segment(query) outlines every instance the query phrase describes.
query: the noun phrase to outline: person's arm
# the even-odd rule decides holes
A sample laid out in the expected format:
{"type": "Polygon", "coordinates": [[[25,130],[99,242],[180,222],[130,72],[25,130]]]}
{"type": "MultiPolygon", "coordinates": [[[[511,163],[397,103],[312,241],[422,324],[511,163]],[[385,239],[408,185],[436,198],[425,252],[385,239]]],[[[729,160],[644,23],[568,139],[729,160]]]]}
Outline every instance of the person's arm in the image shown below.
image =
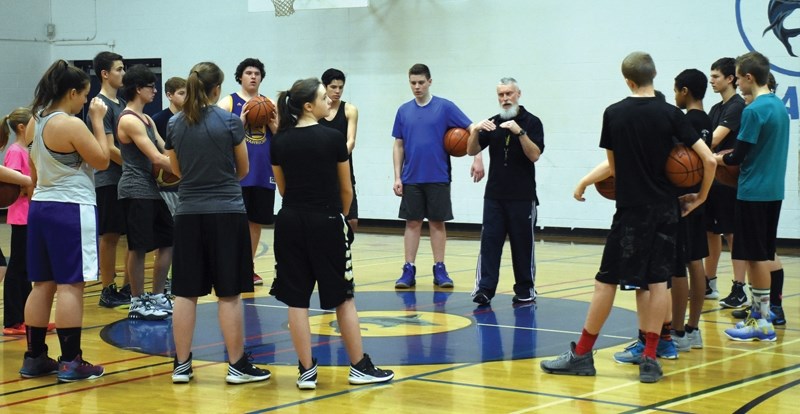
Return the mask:
{"type": "Polygon", "coordinates": [[[686,216],[692,211],[706,201],[708,193],[715,177],[717,163],[714,155],[702,139],[698,139],[691,147],[703,162],[703,179],[701,183],[701,187],[698,193],[684,195],[680,197],[681,204],[682,216],[686,216]]]}
{"type": "Polygon", "coordinates": [[[350,174],[349,160],[337,163],[337,171],[339,182],[340,192],[340,196],[342,203],[342,214],[346,216],[349,212],[353,197],[353,189],[350,174]]]}
{"type": "Polygon", "coordinates": [[[351,154],[356,144],[357,125],[358,119],[358,110],[353,104],[345,103],[345,114],[347,121],[347,139],[346,143],[348,152],[348,154],[351,154]]]}
{"type": "Polygon", "coordinates": [[[401,178],[402,174],[402,169],[404,161],[404,140],[396,137],[393,146],[393,156],[394,178],[393,192],[398,196],[403,196],[403,186],[401,178]]]}
{"type": "Polygon", "coordinates": [[[168,157],[160,153],[157,147],[153,143],[148,136],[143,122],[136,116],[131,115],[129,116],[124,116],[119,119],[119,137],[122,142],[128,141],[133,142],[140,151],[150,160],[153,165],[159,166],[169,172],[172,172],[170,161],[168,157]]]}
{"type": "Polygon", "coordinates": [[[32,183],[31,177],[27,176],[16,170],[9,168],[5,166],[0,166],[0,182],[15,184],[20,186],[24,189],[30,187],[32,183]]]}
{"type": "Polygon", "coordinates": [[[753,145],[748,142],[737,140],[732,150],[724,150],[717,154],[715,154],[715,159],[719,165],[723,165],[732,166],[739,165],[743,162],[753,145]]]}
{"type": "Polygon", "coordinates": [[[240,143],[234,146],[234,152],[235,164],[237,176],[240,180],[244,178],[249,172],[249,162],[246,141],[243,139],[240,143]]]}
{"type": "Polygon", "coordinates": [[[715,128],[712,134],[712,138],[711,149],[715,148],[727,137],[731,130],[727,127],[720,125],[715,128]]]}
{"type": "Polygon", "coordinates": [[[154,126],[154,133],[156,141],[156,146],[159,152],[163,154],[165,149],[165,143],[163,138],[158,130],[159,129],[155,127],[156,124],[154,120],[149,115],[145,114],[145,117],[149,120],[150,124],[154,126]]]}
{"type": "Polygon", "coordinates": [[[492,131],[496,129],[496,125],[490,119],[486,119],[477,123],[474,127],[470,129],[470,133],[467,144],[467,155],[474,156],[481,152],[483,149],[480,144],[480,131],[492,131]]]}
{"type": "Polygon", "coordinates": [[[585,201],[583,194],[588,186],[612,176],[611,170],[608,159],[601,162],[582,178],[579,181],[574,191],[573,196],[577,201],[585,201]]]}
{"type": "Polygon", "coordinates": [[[232,112],[233,105],[232,101],[232,97],[229,95],[222,98],[217,102],[217,106],[218,106],[228,112],[232,112]]]}
{"type": "Polygon", "coordinates": [[[104,170],[108,168],[110,160],[110,152],[108,140],[104,132],[103,123],[103,118],[107,110],[105,103],[100,98],[93,98],[89,107],[89,116],[92,123],[92,133],[78,118],[72,117],[63,120],[62,130],[58,133],[67,138],[68,142],[72,145],[86,163],[96,170],[104,170]]]}
{"type": "Polygon", "coordinates": [[[169,159],[172,171],[172,174],[180,178],[182,177],[179,162],[176,154],[174,150],[165,150],[164,156],[165,154],[169,159]]]}
{"type": "Polygon", "coordinates": [[[283,198],[285,191],[285,178],[281,166],[277,165],[272,165],[273,173],[276,185],[279,191],[279,193],[283,198]]]}
{"type": "Polygon", "coordinates": [[[507,129],[518,138],[522,147],[524,153],[531,162],[536,162],[539,158],[541,154],[541,148],[533,141],[532,137],[527,134],[535,131],[526,131],[526,134],[520,135],[523,130],[513,119],[500,124],[500,127],[507,129]]]}
{"type": "Polygon", "coordinates": [[[118,165],[122,165],[123,162],[120,149],[114,144],[114,138],[113,134],[106,134],[107,144],[109,148],[110,160],[118,165]]]}

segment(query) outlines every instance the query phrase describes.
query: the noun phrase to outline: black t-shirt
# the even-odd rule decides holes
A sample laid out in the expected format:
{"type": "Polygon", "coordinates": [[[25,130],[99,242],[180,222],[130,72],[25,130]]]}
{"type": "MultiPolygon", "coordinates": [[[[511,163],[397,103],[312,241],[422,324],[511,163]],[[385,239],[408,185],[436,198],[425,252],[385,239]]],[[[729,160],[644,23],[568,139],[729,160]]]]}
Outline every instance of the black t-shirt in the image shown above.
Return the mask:
{"type": "MultiPolygon", "coordinates": [[[[712,132],[718,126],[723,126],[729,128],[730,132],[720,143],[716,148],[711,148],[715,152],[733,148],[736,142],[740,126],[741,116],[745,106],[744,100],[739,94],[734,94],[726,103],[720,102],[714,105],[709,112],[709,116],[711,120],[712,132]]],[[[710,147],[712,138],[710,135],[706,142],[710,147]]]]}
{"type": "Polygon", "coordinates": [[[479,143],[482,149],[488,146],[491,160],[487,184],[485,188],[485,198],[500,200],[533,200],[538,204],[535,177],[535,164],[526,157],[519,139],[529,139],[535,143],[543,153],[544,147],[543,126],[539,118],[526,111],[521,105],[518,114],[513,120],[526,132],[526,137],[520,138],[512,134],[510,130],[498,126],[505,121],[498,114],[489,119],[498,127],[493,131],[481,131],[479,135],[479,143]]]}
{"type": "Polygon", "coordinates": [[[600,143],[600,147],[613,151],[615,163],[616,204],[618,208],[670,202],[675,199],[673,189],[665,174],[665,164],[668,156],[674,145],[673,137],[690,147],[700,138],[692,128],[682,111],[658,98],[654,97],[641,98],[629,97],[608,107],[604,112],[600,143]]]}
{"type": "Polygon", "coordinates": [[[315,211],[340,214],[342,209],[337,168],[339,163],[349,160],[344,137],[339,131],[320,125],[313,125],[307,127],[293,128],[280,132],[273,137],[271,144],[271,163],[282,168],[285,181],[285,186],[282,203],[283,207],[309,211],[315,211]]]}
{"type": "Polygon", "coordinates": [[[174,115],[169,107],[168,107],[155,114],[151,117],[155,123],[156,129],[161,137],[165,139],[167,135],[167,126],[170,118],[174,115]]]}
{"type": "MultiPolygon", "coordinates": [[[[690,110],[686,112],[686,119],[692,127],[698,134],[700,138],[706,141],[711,139],[712,132],[712,124],[709,116],[703,110],[690,110]]],[[[688,188],[678,188],[678,194],[681,195],[691,193],[695,193],[700,190],[701,184],[688,188]]]]}

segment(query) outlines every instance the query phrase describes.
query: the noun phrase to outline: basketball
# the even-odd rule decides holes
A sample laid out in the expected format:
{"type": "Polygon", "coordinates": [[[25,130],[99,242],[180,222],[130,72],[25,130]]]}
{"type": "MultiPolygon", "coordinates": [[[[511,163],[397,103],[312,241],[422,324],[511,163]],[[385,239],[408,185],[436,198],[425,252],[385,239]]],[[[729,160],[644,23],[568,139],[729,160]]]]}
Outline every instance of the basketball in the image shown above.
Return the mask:
{"type": "Polygon", "coordinates": [[[670,153],[665,166],[665,170],[667,177],[674,186],[683,188],[695,186],[701,182],[703,177],[703,165],[698,155],[691,149],[682,144],[677,144],[670,153]]]}
{"type": "Polygon", "coordinates": [[[0,182],[0,208],[5,208],[9,206],[15,202],[19,198],[21,190],[19,185],[4,182],[0,182]]]}
{"type": "Polygon", "coordinates": [[[266,126],[274,116],[276,112],[275,105],[268,98],[261,96],[257,96],[248,101],[242,109],[244,112],[249,111],[246,115],[246,121],[249,126],[259,128],[266,126]]]}
{"type": "Polygon", "coordinates": [[[169,172],[158,166],[154,165],[153,168],[153,175],[159,187],[172,187],[178,185],[180,181],[179,177],[169,172]]]}
{"type": "MultiPolygon", "coordinates": [[[[718,164],[715,173],[715,178],[719,183],[727,186],[734,187],[734,188],[738,186],[738,179],[740,171],[740,165],[731,166],[720,164],[718,164]]],[[[733,151],[730,149],[718,152],[721,156],[733,151]]]]}
{"type": "Polygon", "coordinates": [[[456,157],[461,157],[467,154],[467,144],[469,136],[469,131],[463,128],[456,127],[448,129],[444,136],[444,147],[446,152],[450,155],[456,157]]]}
{"type": "Polygon", "coordinates": [[[596,191],[603,197],[610,200],[615,200],[615,177],[611,176],[594,184],[596,191]]]}

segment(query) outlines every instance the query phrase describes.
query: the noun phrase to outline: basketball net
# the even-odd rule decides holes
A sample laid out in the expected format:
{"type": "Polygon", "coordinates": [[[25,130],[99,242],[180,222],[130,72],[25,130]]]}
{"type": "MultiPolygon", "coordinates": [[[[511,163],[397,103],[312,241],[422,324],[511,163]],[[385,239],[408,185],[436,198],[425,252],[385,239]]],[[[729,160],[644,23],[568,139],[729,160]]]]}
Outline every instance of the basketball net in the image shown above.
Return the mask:
{"type": "Polygon", "coordinates": [[[295,11],[293,7],[294,0],[271,0],[274,6],[275,16],[279,17],[292,15],[295,11]]]}

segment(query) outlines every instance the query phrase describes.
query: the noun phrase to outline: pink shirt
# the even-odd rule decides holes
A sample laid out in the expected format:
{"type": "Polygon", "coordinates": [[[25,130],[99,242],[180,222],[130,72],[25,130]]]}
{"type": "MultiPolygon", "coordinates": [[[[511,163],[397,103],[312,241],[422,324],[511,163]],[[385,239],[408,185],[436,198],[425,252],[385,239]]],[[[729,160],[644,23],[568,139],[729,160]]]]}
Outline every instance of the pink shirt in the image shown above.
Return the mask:
{"type": "MultiPolygon", "coordinates": [[[[16,142],[9,147],[6,153],[4,161],[4,165],[9,168],[18,171],[27,176],[30,176],[29,155],[27,149],[16,142]]],[[[7,223],[15,225],[27,225],[27,221],[30,199],[28,196],[21,196],[8,208],[7,217],[7,223]]]]}

